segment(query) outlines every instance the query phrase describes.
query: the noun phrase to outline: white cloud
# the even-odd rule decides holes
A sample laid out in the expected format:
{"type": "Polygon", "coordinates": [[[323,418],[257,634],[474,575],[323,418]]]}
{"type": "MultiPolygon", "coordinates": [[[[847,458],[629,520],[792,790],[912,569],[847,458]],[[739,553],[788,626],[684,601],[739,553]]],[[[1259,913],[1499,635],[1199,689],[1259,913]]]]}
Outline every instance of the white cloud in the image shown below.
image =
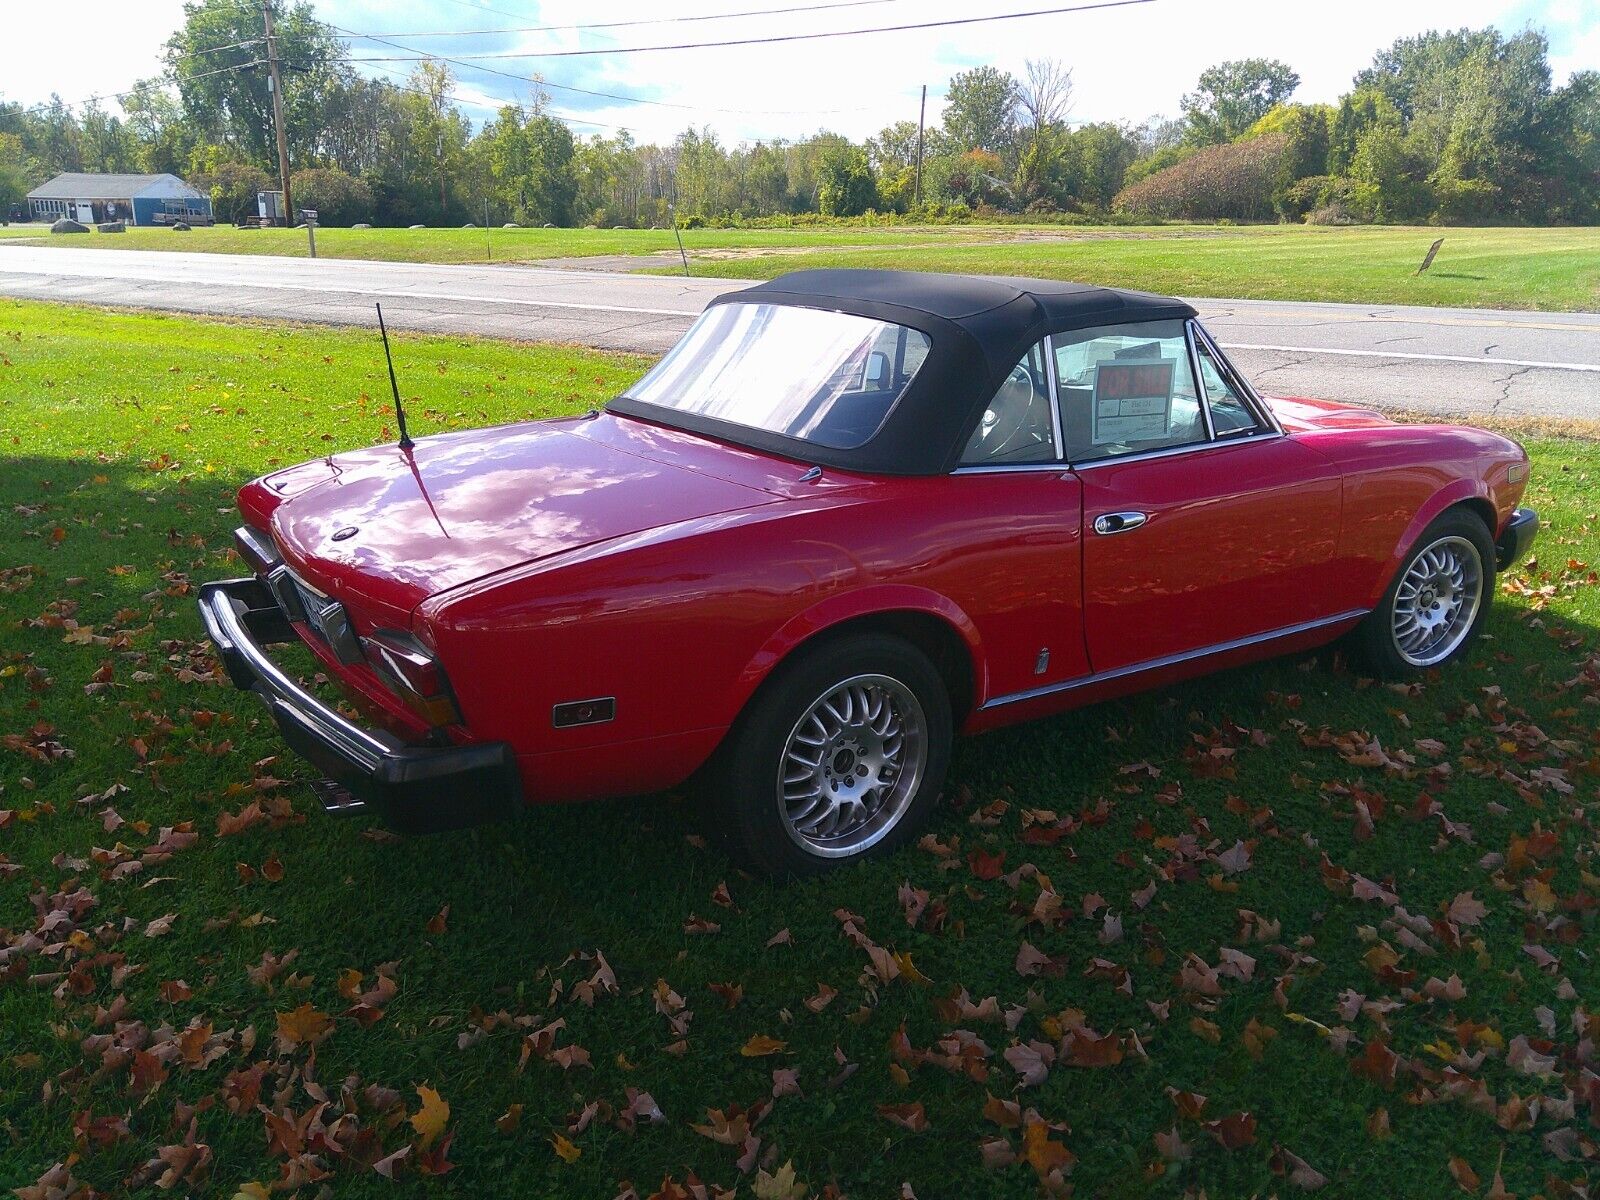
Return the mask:
{"type": "MultiPolygon", "coordinates": [[[[1586,0],[1347,0],[1314,17],[1281,0],[1158,0],[1148,5],[964,26],[858,37],[664,53],[492,61],[484,65],[599,91],[656,98],[686,109],[609,101],[549,89],[554,107],[574,118],[627,128],[640,140],[669,140],[689,124],[712,126],[724,141],[801,137],[824,127],[861,138],[898,119],[916,120],[919,86],[927,83],[929,123],[937,122],[949,75],[966,66],[985,61],[1020,74],[1027,57],[1058,57],[1074,69],[1076,87],[1073,119],[1139,121],[1153,114],[1175,115],[1202,68],[1225,59],[1265,55],[1288,62],[1302,77],[1299,100],[1334,101],[1378,49],[1422,30],[1494,24],[1513,34],[1530,18],[1550,31],[1557,82],[1573,70],[1600,64],[1600,8],[1586,0]]],[[[56,90],[70,101],[123,89],[158,70],[161,45],[182,17],[181,0],[147,0],[134,21],[122,5],[98,1],[73,8],[70,54],[50,51],[62,38],[63,10],[45,5],[15,3],[0,27],[0,83],[6,99],[35,103],[56,90]]],[[[570,49],[710,40],[948,19],[986,11],[967,0],[890,0],[854,8],[766,17],[651,25],[580,34],[571,31],[481,39],[397,39],[446,54],[490,50],[570,49]]],[[[663,14],[661,0],[543,0],[482,0],[491,7],[437,0],[400,6],[378,0],[317,0],[317,14],[345,28],[366,31],[465,29],[639,19],[663,14]]],[[[527,97],[532,85],[477,72],[462,71],[461,97],[481,106],[527,97]]],[[[692,13],[763,6],[761,0],[681,0],[673,9],[692,13]]],[[[1038,7],[1023,0],[988,0],[994,12],[1038,7]]],[[[396,54],[394,49],[356,42],[357,56],[396,54]]],[[[388,70],[406,72],[411,63],[389,63],[388,70]]],[[[609,131],[577,124],[579,132],[609,131]]]]}

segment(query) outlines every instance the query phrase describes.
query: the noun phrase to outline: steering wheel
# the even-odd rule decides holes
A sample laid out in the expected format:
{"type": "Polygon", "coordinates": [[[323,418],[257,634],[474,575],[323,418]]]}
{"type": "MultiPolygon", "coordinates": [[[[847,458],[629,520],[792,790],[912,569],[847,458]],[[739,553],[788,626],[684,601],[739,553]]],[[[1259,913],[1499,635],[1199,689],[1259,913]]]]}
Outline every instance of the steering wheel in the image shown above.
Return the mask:
{"type": "Polygon", "coordinates": [[[980,442],[988,457],[995,457],[1007,451],[1027,420],[1035,395],[1033,379],[1025,366],[1019,363],[1009,374],[984,412],[980,425],[980,442]]]}

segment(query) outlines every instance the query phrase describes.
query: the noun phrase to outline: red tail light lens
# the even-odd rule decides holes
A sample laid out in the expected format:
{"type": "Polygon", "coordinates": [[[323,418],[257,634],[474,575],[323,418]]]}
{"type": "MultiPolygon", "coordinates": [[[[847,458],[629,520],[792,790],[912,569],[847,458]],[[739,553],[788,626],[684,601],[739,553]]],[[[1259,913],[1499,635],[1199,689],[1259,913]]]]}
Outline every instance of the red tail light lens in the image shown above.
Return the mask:
{"type": "Polygon", "coordinates": [[[445,673],[431,653],[409,633],[393,630],[379,630],[361,640],[370,664],[378,675],[408,706],[435,726],[458,724],[461,719],[445,673]]]}

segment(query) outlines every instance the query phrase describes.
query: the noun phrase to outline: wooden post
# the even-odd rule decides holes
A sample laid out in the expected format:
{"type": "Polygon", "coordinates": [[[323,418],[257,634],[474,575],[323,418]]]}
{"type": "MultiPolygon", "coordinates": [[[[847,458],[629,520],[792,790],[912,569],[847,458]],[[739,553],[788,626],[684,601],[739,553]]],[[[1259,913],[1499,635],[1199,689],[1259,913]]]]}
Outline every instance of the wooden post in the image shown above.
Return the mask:
{"type": "Polygon", "coordinates": [[[284,198],[285,222],[292,225],[293,208],[282,95],[282,88],[271,4],[271,0],[262,0],[262,7],[269,71],[269,79],[272,95],[276,144],[279,163],[280,185],[284,198]]]}
{"type": "Polygon", "coordinates": [[[919,126],[917,146],[914,192],[914,206],[920,206],[924,148],[925,113],[926,105],[926,84],[921,87],[921,101],[919,109],[919,126]]]}

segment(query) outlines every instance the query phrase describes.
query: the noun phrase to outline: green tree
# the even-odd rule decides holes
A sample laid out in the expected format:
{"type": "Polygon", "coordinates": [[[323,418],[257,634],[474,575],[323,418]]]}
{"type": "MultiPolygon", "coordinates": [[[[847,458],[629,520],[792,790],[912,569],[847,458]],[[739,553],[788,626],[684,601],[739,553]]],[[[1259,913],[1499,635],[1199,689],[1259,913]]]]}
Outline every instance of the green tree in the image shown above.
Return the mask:
{"type": "Polygon", "coordinates": [[[1462,192],[1462,184],[1471,201],[1462,216],[1485,217],[1495,206],[1488,189],[1505,196],[1515,215],[1538,219],[1543,216],[1541,199],[1529,185],[1538,171],[1538,154],[1543,133],[1538,127],[1540,113],[1551,92],[1545,40],[1540,34],[1529,32],[1502,44],[1498,37],[1483,40],[1459,68],[1447,135],[1434,177],[1435,186],[1452,198],[1462,192]]]}
{"type": "Polygon", "coordinates": [[[1545,133],[1540,155],[1541,169],[1548,172],[1554,194],[1547,208],[1547,220],[1591,224],[1600,221],[1600,71],[1588,70],[1575,73],[1563,88],[1553,93],[1542,107],[1540,124],[1545,133]]]}
{"type": "Polygon", "coordinates": [[[22,140],[19,134],[0,132],[0,223],[8,223],[13,206],[21,210],[28,190],[29,165],[22,147],[22,140]]]}
{"type": "Polygon", "coordinates": [[[1065,134],[1062,139],[1059,190],[1066,201],[1081,208],[1105,211],[1125,185],[1129,169],[1138,156],[1139,148],[1136,138],[1128,129],[1113,123],[1105,122],[1082,125],[1065,134]]]}
{"type": "Polygon", "coordinates": [[[56,94],[52,94],[46,106],[24,124],[21,133],[23,148],[36,165],[41,181],[63,172],[83,171],[81,146],[82,138],[80,127],[70,108],[56,94]]]}
{"type": "Polygon", "coordinates": [[[418,213],[427,215],[433,223],[445,224],[459,220],[465,210],[458,193],[465,183],[470,123],[456,106],[450,91],[455,79],[446,65],[431,60],[418,63],[399,102],[404,118],[403,132],[405,177],[418,213]]]}
{"type": "Polygon", "coordinates": [[[785,211],[789,202],[789,181],[786,158],[781,146],[757,141],[742,158],[740,175],[742,181],[741,194],[742,206],[757,214],[770,214],[785,211]]]}
{"type": "Polygon", "coordinates": [[[131,129],[126,126],[120,117],[108,114],[96,101],[91,101],[85,108],[81,121],[80,152],[83,169],[91,172],[104,174],[132,172],[139,166],[139,147],[131,129]]]}
{"type": "Polygon", "coordinates": [[[319,224],[330,226],[347,226],[360,222],[370,222],[373,215],[374,199],[371,189],[366,182],[334,166],[294,172],[291,183],[297,206],[317,211],[319,224]]]}
{"type": "Polygon", "coordinates": [[[224,161],[212,162],[204,172],[190,172],[189,182],[198,189],[208,192],[212,201],[213,215],[217,221],[238,224],[243,219],[256,216],[258,192],[277,189],[278,180],[253,164],[224,161]]]}
{"type": "Polygon", "coordinates": [[[1424,181],[1426,167],[1408,148],[1406,141],[1396,124],[1379,124],[1367,130],[1360,138],[1349,172],[1353,184],[1352,197],[1358,208],[1370,219],[1382,222],[1411,220],[1424,216],[1430,210],[1432,197],[1424,181]]]}
{"type": "Polygon", "coordinates": [[[186,120],[180,102],[155,80],[144,80],[137,84],[135,90],[121,99],[131,137],[135,142],[139,167],[145,172],[185,174],[196,140],[194,127],[186,120]]]}
{"type": "Polygon", "coordinates": [[[991,66],[982,66],[954,75],[949,84],[942,118],[944,135],[953,151],[959,153],[976,149],[989,151],[1004,158],[1014,152],[1020,94],[1018,81],[1008,73],[991,66]]]}
{"type": "Polygon", "coordinates": [[[1187,139],[1194,144],[1206,145],[1235,140],[1242,135],[1274,106],[1288,99],[1298,86],[1301,78],[1288,66],[1276,60],[1253,58],[1223,62],[1202,72],[1196,91],[1184,96],[1181,106],[1188,119],[1187,139]]]}
{"type": "MultiPolygon", "coordinates": [[[[229,146],[237,157],[266,166],[277,164],[262,16],[259,9],[230,0],[195,0],[185,5],[184,25],[167,40],[167,76],[176,86],[186,115],[199,136],[229,146]]],[[[330,94],[353,79],[344,48],[329,26],[315,18],[308,0],[297,0],[274,13],[278,52],[283,68],[285,121],[291,164],[314,158],[330,94]]]]}
{"type": "Polygon", "coordinates": [[[576,144],[567,126],[535,108],[508,104],[479,136],[478,147],[486,157],[495,201],[519,222],[534,224],[572,225],[579,192],[579,169],[576,144]]]}
{"type": "Polygon", "coordinates": [[[1330,174],[1341,175],[1350,171],[1360,139],[1371,129],[1380,127],[1394,130],[1397,134],[1403,130],[1403,118],[1394,104],[1381,90],[1371,87],[1363,87],[1342,97],[1330,130],[1328,157],[1328,169],[1330,174]]]}
{"type": "MultiPolygon", "coordinates": [[[[1289,220],[1300,220],[1305,214],[1304,197],[1290,192],[1294,185],[1304,178],[1326,175],[1329,155],[1329,114],[1326,106],[1288,105],[1278,129],[1287,139],[1285,151],[1279,162],[1273,201],[1279,216],[1289,220]]],[[[1263,118],[1256,128],[1260,127],[1268,118],[1263,118]]]]}
{"type": "Polygon", "coordinates": [[[878,203],[876,183],[865,151],[857,146],[837,149],[823,157],[818,197],[819,209],[824,215],[843,216],[856,216],[876,207],[878,203]]]}

